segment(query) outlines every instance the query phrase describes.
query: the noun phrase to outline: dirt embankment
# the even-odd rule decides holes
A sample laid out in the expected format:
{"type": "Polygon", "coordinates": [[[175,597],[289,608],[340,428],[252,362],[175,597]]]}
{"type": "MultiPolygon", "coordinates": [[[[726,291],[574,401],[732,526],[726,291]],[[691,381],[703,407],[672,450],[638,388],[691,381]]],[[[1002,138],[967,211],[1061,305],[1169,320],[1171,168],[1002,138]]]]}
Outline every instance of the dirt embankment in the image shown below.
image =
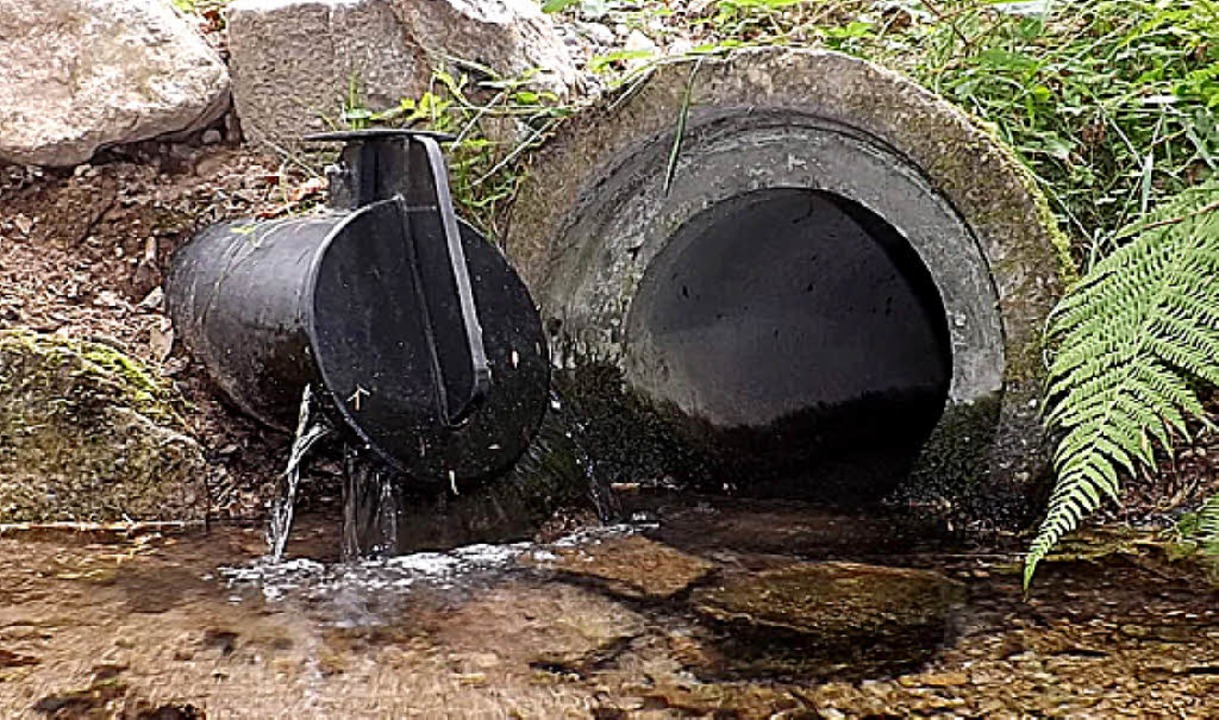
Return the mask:
{"type": "Polygon", "coordinates": [[[231,145],[145,143],[63,172],[11,166],[0,167],[0,330],[22,329],[103,343],[144,362],[178,386],[189,403],[184,414],[191,433],[202,442],[209,462],[209,494],[213,516],[247,516],[261,511],[260,487],[274,477],[273,463],[286,439],[266,432],[223,405],[194,362],[177,341],[163,307],[161,283],[173,251],[204,226],[230,217],[278,215],[300,210],[320,199],[321,183],[296,166],[231,145]]]}

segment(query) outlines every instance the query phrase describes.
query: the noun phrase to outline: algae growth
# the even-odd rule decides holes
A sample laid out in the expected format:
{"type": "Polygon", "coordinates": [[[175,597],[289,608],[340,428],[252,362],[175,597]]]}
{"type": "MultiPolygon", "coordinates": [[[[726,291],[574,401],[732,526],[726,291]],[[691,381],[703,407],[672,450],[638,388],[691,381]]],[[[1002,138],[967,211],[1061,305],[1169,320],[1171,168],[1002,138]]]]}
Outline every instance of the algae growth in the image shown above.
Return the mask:
{"type": "Polygon", "coordinates": [[[108,345],[22,331],[0,332],[0,522],[191,518],[203,512],[205,494],[203,488],[204,462],[199,444],[186,434],[187,429],[178,411],[183,400],[149,368],[108,345]]]}

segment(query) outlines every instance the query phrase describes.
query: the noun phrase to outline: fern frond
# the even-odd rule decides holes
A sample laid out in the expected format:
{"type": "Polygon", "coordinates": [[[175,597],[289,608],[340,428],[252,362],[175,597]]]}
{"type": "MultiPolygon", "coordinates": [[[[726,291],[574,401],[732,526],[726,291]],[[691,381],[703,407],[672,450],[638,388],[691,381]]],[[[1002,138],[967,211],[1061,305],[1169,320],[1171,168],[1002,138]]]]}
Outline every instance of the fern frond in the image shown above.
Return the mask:
{"type": "MultiPolygon", "coordinates": [[[[1154,466],[1154,448],[1170,449],[1174,436],[1185,436],[1187,419],[1204,417],[1204,409],[1193,388],[1198,381],[1219,385],[1219,204],[1219,180],[1213,180],[1182,193],[1122,234],[1136,238],[1098,263],[1056,307],[1048,329],[1049,339],[1058,349],[1050,365],[1046,388],[1045,423],[1059,438],[1053,461],[1058,478],[1047,512],[1025,559],[1024,582],[1027,589],[1039,562],[1088,515],[1108,499],[1116,500],[1121,492],[1120,476],[1154,466]]],[[[1213,514],[1219,531],[1219,503],[1216,499],[1213,514]]]]}
{"type": "Polygon", "coordinates": [[[1209,554],[1219,555],[1219,493],[1210,497],[1198,511],[1196,536],[1202,549],[1209,554]]]}

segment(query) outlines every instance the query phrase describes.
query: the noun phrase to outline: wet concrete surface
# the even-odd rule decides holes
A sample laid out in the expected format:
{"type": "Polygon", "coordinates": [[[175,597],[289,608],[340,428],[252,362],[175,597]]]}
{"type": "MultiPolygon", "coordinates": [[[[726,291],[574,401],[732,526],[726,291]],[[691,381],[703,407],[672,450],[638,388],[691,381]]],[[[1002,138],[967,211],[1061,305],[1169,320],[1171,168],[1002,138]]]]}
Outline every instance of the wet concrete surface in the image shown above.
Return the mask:
{"type": "Polygon", "coordinates": [[[832,515],[796,504],[687,499],[657,504],[640,526],[590,529],[547,543],[486,546],[339,566],[337,527],[319,517],[303,517],[279,569],[257,563],[266,548],[262,528],[221,527],[205,532],[121,534],[12,531],[0,535],[0,715],[7,718],[688,717],[1219,717],[1219,594],[1152,551],[1079,553],[1074,561],[1048,563],[1028,601],[1020,594],[1016,546],[945,538],[913,541],[898,520],[832,515]],[[827,597],[862,606],[872,592],[879,620],[869,628],[862,611],[830,612],[791,577],[831,576],[840,583],[842,567],[862,568],[863,588],[833,589],[827,597]],[[947,595],[910,592],[911,578],[953,591],[947,595]],[[727,597],[732,588],[746,588],[746,605],[727,597]],[[901,636],[903,612],[919,632],[901,636]],[[905,663],[874,663],[898,651],[905,663]],[[918,640],[905,652],[894,637],[918,640]],[[828,642],[837,631],[851,646],[828,642]]]}

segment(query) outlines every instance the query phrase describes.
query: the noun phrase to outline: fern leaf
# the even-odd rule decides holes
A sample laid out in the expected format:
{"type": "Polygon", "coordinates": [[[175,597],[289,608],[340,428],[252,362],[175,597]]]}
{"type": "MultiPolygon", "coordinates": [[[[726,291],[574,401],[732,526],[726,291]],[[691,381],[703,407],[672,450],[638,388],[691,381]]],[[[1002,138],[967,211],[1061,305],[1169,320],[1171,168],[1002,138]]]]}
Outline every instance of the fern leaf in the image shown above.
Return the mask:
{"type": "MultiPolygon", "coordinates": [[[[1045,516],[1025,558],[1024,583],[1028,587],[1039,563],[1065,535],[1077,529],[1084,517],[1121,494],[1120,476],[1153,467],[1155,446],[1168,450],[1174,437],[1185,435],[1188,418],[1206,418],[1193,386],[1200,381],[1219,386],[1219,253],[1219,178],[1180,194],[1122,234],[1135,239],[1098,263],[1058,305],[1050,321],[1048,337],[1058,349],[1050,365],[1046,387],[1045,424],[1060,438],[1053,459],[1058,479],[1045,516]]],[[[1219,539],[1219,499],[1213,499],[1216,534],[1219,539]]]]}
{"type": "Polygon", "coordinates": [[[1206,501],[1198,511],[1196,536],[1201,547],[1209,554],[1219,555],[1219,494],[1214,494],[1206,501]]]}

